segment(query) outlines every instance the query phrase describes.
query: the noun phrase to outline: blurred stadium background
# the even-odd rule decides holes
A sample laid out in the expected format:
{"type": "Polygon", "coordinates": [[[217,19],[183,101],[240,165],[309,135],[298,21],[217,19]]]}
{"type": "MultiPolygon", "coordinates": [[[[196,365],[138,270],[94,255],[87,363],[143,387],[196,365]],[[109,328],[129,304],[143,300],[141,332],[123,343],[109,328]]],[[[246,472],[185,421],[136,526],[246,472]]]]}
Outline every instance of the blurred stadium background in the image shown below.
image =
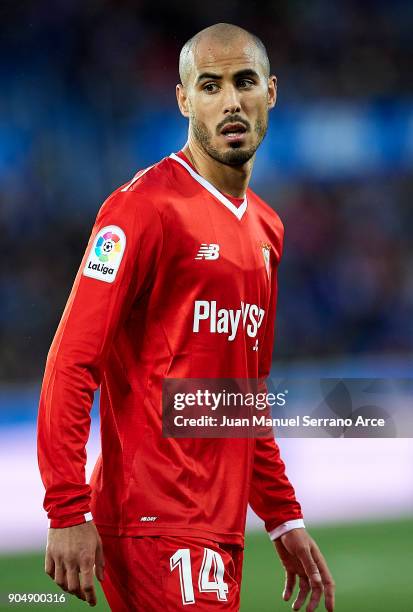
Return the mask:
{"type": "MultiPolygon", "coordinates": [[[[0,331],[0,609],[6,609],[6,592],[53,592],[53,584],[43,573],[42,553],[48,524],[42,509],[43,489],[37,471],[35,444],[36,404],[45,358],[99,206],[108,194],[140,169],[179,148],[185,142],[186,124],[177,111],[174,94],[179,46],[198,30],[217,21],[235,22],[258,34],[266,43],[279,84],[279,97],[268,134],[258,157],[252,186],[277,209],[286,226],[285,254],[281,267],[274,372],[300,376],[409,377],[412,370],[413,318],[412,234],[413,230],[413,3],[404,0],[243,2],[234,0],[199,3],[182,2],[42,0],[0,4],[0,228],[1,234],[0,331]]],[[[413,451],[411,439],[363,440],[339,439],[283,440],[279,443],[308,522],[329,561],[338,586],[338,612],[413,610],[413,451]]],[[[249,518],[242,611],[264,611],[288,609],[281,601],[282,577],[278,562],[255,516],[249,518]]],[[[89,449],[89,465],[99,451],[97,409],[89,449]]],[[[71,600],[69,610],[86,608],[71,600]]],[[[106,609],[102,596],[97,609],[106,609]]]]}

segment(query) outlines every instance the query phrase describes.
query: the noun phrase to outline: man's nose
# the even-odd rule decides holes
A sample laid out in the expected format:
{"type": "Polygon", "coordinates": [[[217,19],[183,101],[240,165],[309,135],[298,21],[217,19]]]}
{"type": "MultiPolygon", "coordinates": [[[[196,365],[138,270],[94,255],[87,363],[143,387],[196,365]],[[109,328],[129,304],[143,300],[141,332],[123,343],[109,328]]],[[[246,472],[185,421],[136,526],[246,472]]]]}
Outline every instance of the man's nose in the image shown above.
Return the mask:
{"type": "Polygon", "coordinates": [[[224,101],[224,114],[234,114],[241,111],[241,107],[240,104],[238,91],[232,86],[226,89],[224,101]]]}

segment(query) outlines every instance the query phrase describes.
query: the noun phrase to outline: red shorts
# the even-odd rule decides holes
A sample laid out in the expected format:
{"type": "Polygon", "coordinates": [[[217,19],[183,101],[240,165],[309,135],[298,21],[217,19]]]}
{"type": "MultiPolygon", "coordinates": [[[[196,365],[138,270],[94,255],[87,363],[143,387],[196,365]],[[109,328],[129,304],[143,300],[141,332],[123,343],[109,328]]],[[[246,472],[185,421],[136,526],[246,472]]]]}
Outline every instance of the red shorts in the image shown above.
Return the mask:
{"type": "Polygon", "coordinates": [[[105,577],[101,584],[112,612],[173,612],[179,610],[223,610],[234,612],[239,611],[243,555],[243,548],[237,545],[221,544],[211,540],[191,537],[160,536],[124,537],[101,535],[105,560],[105,577]]]}

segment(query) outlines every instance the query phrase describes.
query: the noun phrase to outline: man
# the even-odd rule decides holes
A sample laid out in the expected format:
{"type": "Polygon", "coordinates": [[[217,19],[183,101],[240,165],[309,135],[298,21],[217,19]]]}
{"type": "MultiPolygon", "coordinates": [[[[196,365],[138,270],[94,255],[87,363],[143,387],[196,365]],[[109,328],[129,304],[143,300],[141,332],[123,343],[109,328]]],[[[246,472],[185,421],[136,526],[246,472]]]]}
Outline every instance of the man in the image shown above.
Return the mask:
{"type": "Polygon", "coordinates": [[[200,609],[239,610],[244,529],[248,501],[263,520],[286,571],[284,599],[289,600],[299,577],[299,592],[293,607],[299,610],[309,595],[306,611],[313,612],[324,592],[326,610],[334,609],[334,584],[320,550],[304,528],[302,514],[273,437],[221,439],[170,438],[162,436],[162,380],[169,378],[263,378],[270,372],[276,299],[276,272],[282,249],[283,229],[277,214],[248,188],[255,153],[267,130],[268,110],[276,104],[276,78],[270,75],[266,50],[257,37],[234,25],[218,24],[200,32],[182,48],[177,99],[181,113],[189,119],[189,139],[183,150],[142,171],[111,195],[101,209],[48,357],[39,408],[38,433],[39,466],[46,489],[45,505],[50,521],[45,569],[60,587],[95,606],[93,567],[112,610],[181,610],[185,604],[200,609]],[[102,452],[94,470],[90,486],[85,482],[85,446],[89,433],[92,396],[100,384],[102,452]],[[217,325],[217,308],[223,319],[217,325]]]}

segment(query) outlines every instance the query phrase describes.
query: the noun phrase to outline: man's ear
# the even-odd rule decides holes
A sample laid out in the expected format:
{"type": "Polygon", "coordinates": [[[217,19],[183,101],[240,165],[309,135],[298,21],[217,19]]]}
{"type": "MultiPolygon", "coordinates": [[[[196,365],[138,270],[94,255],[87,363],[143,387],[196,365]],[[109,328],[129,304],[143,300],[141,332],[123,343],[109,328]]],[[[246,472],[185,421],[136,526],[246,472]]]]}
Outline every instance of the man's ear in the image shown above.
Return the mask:
{"type": "Polygon", "coordinates": [[[270,109],[274,107],[276,103],[277,93],[277,80],[276,76],[272,75],[271,75],[268,80],[268,106],[270,109]]]}
{"type": "Polygon", "coordinates": [[[176,95],[179,108],[182,115],[187,118],[189,117],[188,99],[185,87],[180,83],[176,85],[176,95]]]}

